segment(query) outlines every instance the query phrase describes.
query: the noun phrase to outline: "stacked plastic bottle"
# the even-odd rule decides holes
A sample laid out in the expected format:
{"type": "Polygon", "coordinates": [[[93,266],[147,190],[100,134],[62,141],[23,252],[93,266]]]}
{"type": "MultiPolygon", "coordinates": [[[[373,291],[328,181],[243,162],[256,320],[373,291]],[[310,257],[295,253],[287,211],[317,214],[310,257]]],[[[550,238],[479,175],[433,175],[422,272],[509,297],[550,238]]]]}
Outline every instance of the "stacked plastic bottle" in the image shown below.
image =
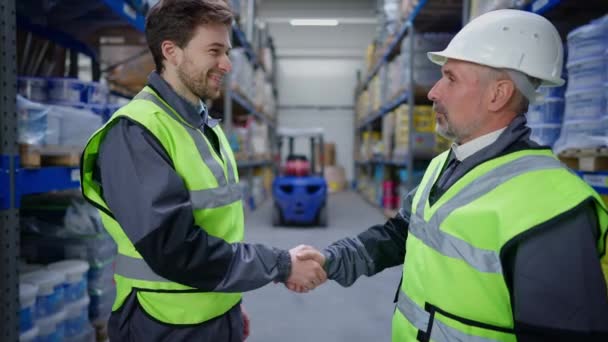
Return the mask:
{"type": "Polygon", "coordinates": [[[559,140],[554,147],[557,153],[569,148],[581,148],[599,146],[605,144],[604,140],[608,132],[608,113],[606,107],[608,72],[608,14],[570,32],[567,37],[567,41],[569,53],[567,67],[569,77],[567,91],[565,95],[565,104],[564,123],[559,140]]]}
{"type": "Polygon", "coordinates": [[[26,271],[20,275],[20,341],[55,342],[63,341],[68,342],[91,342],[95,340],[94,331],[89,321],[88,309],[90,301],[87,290],[87,273],[89,266],[87,262],[80,260],[66,260],[50,264],[46,266],[30,267],[33,271],[26,271]]]}
{"type": "MultiPolygon", "coordinates": [[[[117,252],[117,246],[103,227],[97,210],[89,204],[77,193],[66,192],[24,197],[20,209],[22,234],[21,239],[21,256],[28,262],[47,266],[46,270],[53,275],[63,274],[62,285],[65,301],[72,304],[64,309],[65,316],[62,320],[65,341],[88,341],[87,336],[91,333],[90,324],[104,323],[109,317],[116,292],[113,280],[113,261],[117,252]],[[66,262],[65,259],[77,259],[82,261],[66,262]]],[[[21,268],[23,273],[36,269],[30,263],[21,268]]],[[[50,332],[48,324],[43,332],[43,326],[38,326],[40,334],[50,332]]],[[[46,286],[46,293],[51,293],[49,287],[58,286],[53,283],[46,286]]],[[[33,284],[42,289],[41,284],[33,284]]]]}
{"type": "Polygon", "coordinates": [[[540,87],[539,91],[541,94],[541,100],[537,103],[530,105],[526,115],[528,124],[532,131],[531,139],[543,146],[553,146],[559,137],[562,126],[564,111],[564,95],[565,85],[557,88],[540,87]]]}

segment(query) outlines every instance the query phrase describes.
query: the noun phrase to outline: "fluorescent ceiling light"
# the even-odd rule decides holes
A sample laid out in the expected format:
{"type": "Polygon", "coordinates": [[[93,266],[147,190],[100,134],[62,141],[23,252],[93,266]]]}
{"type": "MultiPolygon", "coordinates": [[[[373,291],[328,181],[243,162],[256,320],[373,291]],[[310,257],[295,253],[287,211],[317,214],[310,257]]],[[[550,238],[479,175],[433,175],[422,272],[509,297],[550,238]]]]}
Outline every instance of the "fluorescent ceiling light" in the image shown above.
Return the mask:
{"type": "Polygon", "coordinates": [[[292,26],[336,26],[339,24],[338,20],[334,19],[293,19],[289,21],[292,26]]]}

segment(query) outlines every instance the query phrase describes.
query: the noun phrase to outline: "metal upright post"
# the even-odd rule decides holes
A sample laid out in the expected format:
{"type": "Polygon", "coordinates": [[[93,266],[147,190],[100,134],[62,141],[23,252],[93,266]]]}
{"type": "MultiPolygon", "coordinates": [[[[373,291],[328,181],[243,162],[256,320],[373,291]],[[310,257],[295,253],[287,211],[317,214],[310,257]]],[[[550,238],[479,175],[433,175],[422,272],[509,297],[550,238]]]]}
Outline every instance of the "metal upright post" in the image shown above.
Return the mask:
{"type": "Polygon", "coordinates": [[[79,73],[79,56],[77,51],[70,48],[69,53],[69,63],[68,76],[73,78],[77,78],[79,73]]]}
{"type": "Polygon", "coordinates": [[[246,32],[247,36],[247,40],[251,43],[253,40],[254,25],[256,24],[254,23],[255,17],[255,7],[256,9],[255,2],[257,0],[248,0],[248,4],[247,23],[247,30],[246,32]]]}
{"type": "Polygon", "coordinates": [[[230,134],[232,130],[232,116],[233,118],[232,111],[232,93],[231,84],[232,72],[225,74],[224,83],[224,128],[227,134],[230,134]]]}
{"type": "Polygon", "coordinates": [[[15,186],[18,150],[17,145],[17,118],[15,105],[16,97],[16,19],[15,0],[6,0],[0,7],[0,15],[1,19],[0,28],[1,32],[0,45],[0,63],[2,70],[0,77],[0,170],[0,180],[6,180],[0,182],[0,191],[5,193],[5,205],[0,207],[0,240],[2,244],[0,252],[0,341],[17,341],[19,337],[19,311],[18,266],[19,245],[18,210],[15,206],[15,186]]]}
{"type": "Polygon", "coordinates": [[[415,45],[415,31],[413,21],[410,21],[408,31],[410,60],[409,85],[410,83],[408,99],[409,119],[409,132],[407,161],[408,177],[408,181],[407,185],[409,190],[413,189],[414,159],[415,161],[414,152],[414,113],[415,105],[416,87],[414,79],[415,45]]]}

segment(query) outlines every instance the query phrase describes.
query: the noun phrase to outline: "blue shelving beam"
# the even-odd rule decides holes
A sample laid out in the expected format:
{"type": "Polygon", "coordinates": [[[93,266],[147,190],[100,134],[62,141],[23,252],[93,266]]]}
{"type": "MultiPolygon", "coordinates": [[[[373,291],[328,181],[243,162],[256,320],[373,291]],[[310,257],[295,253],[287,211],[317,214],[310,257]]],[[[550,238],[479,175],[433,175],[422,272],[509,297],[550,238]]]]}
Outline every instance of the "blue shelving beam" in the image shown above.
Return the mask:
{"type": "Polygon", "coordinates": [[[275,123],[271,120],[264,114],[257,111],[251,103],[245,98],[236,92],[232,91],[231,95],[234,101],[235,101],[246,110],[263,121],[271,127],[275,128],[275,123]]]}
{"type": "Polygon", "coordinates": [[[531,12],[542,15],[546,13],[550,10],[557,6],[562,1],[560,0],[535,0],[530,4],[526,7],[524,9],[531,12]]]}
{"type": "Polygon", "coordinates": [[[409,91],[405,91],[407,92],[402,93],[399,97],[385,105],[377,112],[365,118],[359,126],[359,130],[361,130],[368,125],[378,119],[386,115],[402,104],[407,102],[409,97],[409,91]]]}
{"type": "Polygon", "coordinates": [[[591,186],[601,195],[608,195],[608,172],[592,172],[580,171],[576,173],[591,186]]]}
{"type": "MultiPolygon", "coordinates": [[[[127,4],[125,0],[103,0],[103,2],[122,18],[139,31],[144,33],[145,25],[145,15],[136,12],[131,6],[127,4]]],[[[130,1],[134,3],[140,3],[144,1],[130,1]]]]}
{"type": "Polygon", "coordinates": [[[397,47],[405,36],[410,26],[418,14],[427,2],[427,0],[421,0],[411,13],[407,21],[404,23],[396,37],[384,53],[380,60],[376,64],[367,78],[363,84],[362,90],[363,89],[367,88],[372,79],[379,71],[381,67],[389,61],[389,57],[394,53],[397,47]]]}
{"type": "Polygon", "coordinates": [[[16,181],[16,191],[15,198],[17,207],[20,202],[20,197],[24,195],[67,190],[78,189],[80,185],[80,177],[79,168],[75,167],[45,167],[37,169],[29,169],[21,168],[17,170],[16,181]]]}
{"type": "Polygon", "coordinates": [[[75,167],[46,167],[34,169],[19,168],[19,157],[14,157],[13,164],[15,168],[14,191],[14,197],[11,195],[10,178],[10,156],[0,156],[0,209],[7,209],[11,207],[11,201],[13,197],[15,209],[20,207],[21,196],[31,194],[46,193],[46,192],[67,190],[78,189],[80,185],[80,179],[79,168],[75,167]]]}
{"type": "Polygon", "coordinates": [[[69,11],[82,14],[72,19],[68,24],[60,23],[59,19],[55,20],[51,19],[43,24],[38,23],[41,12],[32,13],[17,11],[17,24],[24,29],[70,49],[77,51],[98,61],[96,48],[85,43],[86,38],[79,30],[83,25],[87,25],[88,30],[92,24],[101,27],[106,27],[115,23],[123,22],[128,24],[140,32],[144,32],[145,26],[145,15],[135,10],[129,3],[141,6],[142,1],[109,0],[93,0],[77,2],[64,2],[60,0],[52,2],[52,6],[58,6],[44,14],[52,19],[69,11]]]}

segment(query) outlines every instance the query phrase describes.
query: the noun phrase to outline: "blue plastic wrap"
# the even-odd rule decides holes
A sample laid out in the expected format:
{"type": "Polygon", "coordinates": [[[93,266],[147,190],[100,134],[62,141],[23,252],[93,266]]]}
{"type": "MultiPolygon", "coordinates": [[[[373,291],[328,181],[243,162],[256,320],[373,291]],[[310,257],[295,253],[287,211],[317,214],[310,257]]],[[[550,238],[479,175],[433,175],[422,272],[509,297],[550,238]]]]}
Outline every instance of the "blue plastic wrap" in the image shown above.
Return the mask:
{"type": "Polygon", "coordinates": [[[44,145],[48,143],[56,143],[59,126],[59,122],[53,119],[57,118],[49,115],[50,108],[46,105],[41,104],[30,101],[19,95],[18,94],[17,99],[18,133],[18,142],[23,144],[34,145],[44,145]]]}
{"type": "Polygon", "coordinates": [[[602,54],[608,44],[608,16],[604,16],[586,25],[579,27],[568,34],[567,38],[569,55],[568,57],[569,61],[574,61],[582,58],[586,58],[592,56],[597,56],[602,54]]]}
{"type": "Polygon", "coordinates": [[[47,88],[48,86],[46,78],[34,77],[18,77],[18,94],[32,101],[39,102],[46,102],[48,98],[47,93],[47,88]]]}
{"type": "Polygon", "coordinates": [[[568,72],[568,91],[573,91],[581,89],[600,87],[605,82],[606,70],[608,66],[608,62],[604,53],[599,54],[599,55],[573,61],[567,64],[568,72]]]}
{"type": "Polygon", "coordinates": [[[553,146],[560,136],[561,128],[561,124],[541,124],[537,125],[529,125],[532,131],[530,138],[532,140],[543,146],[553,146]]]}
{"type": "Polygon", "coordinates": [[[579,120],[589,120],[598,119],[605,115],[605,105],[604,90],[601,86],[596,88],[589,88],[576,91],[568,91],[566,94],[566,99],[564,119],[568,121],[579,120]]]}
{"type": "Polygon", "coordinates": [[[563,98],[545,98],[543,103],[531,105],[526,115],[528,123],[531,125],[538,124],[561,124],[563,120],[564,112],[564,104],[565,102],[563,98]]]}

